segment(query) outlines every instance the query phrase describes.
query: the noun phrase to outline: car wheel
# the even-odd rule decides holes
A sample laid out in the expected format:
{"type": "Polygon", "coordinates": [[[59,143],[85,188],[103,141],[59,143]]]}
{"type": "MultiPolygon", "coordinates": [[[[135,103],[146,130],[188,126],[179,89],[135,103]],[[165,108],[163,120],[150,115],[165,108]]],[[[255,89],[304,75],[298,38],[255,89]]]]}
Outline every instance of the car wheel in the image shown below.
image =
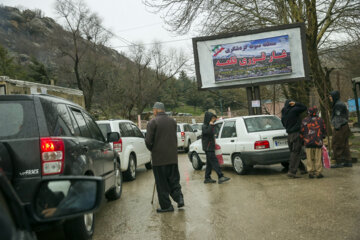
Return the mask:
{"type": "Polygon", "coordinates": [[[185,153],[188,153],[189,152],[189,148],[191,144],[191,140],[189,138],[188,142],[188,146],[185,148],[184,149],[185,153]]]}
{"type": "Polygon", "coordinates": [[[109,200],[115,200],[120,198],[121,197],[122,189],[122,173],[120,165],[121,164],[117,161],[116,160],[115,167],[115,180],[114,187],[109,190],[106,194],[106,198],[109,200]]]}
{"type": "Polygon", "coordinates": [[[151,161],[147,163],[146,162],[145,166],[147,170],[148,170],[152,169],[152,165],[151,161]]]}
{"type": "Polygon", "coordinates": [[[237,174],[242,175],[246,174],[246,170],[248,169],[244,162],[239,154],[235,154],[233,157],[232,161],[233,165],[233,168],[237,174]]]}
{"type": "Polygon", "coordinates": [[[132,154],[130,154],[129,159],[128,168],[125,172],[124,175],[128,181],[132,181],[135,180],[136,176],[136,160],[134,155],[132,154]]]}
{"type": "Polygon", "coordinates": [[[87,240],[91,239],[94,232],[94,223],[95,225],[94,213],[89,213],[77,218],[66,221],[63,226],[66,239],[73,240],[87,240]]]}
{"type": "Polygon", "coordinates": [[[197,153],[195,152],[193,152],[191,156],[191,160],[193,168],[196,170],[201,170],[203,166],[203,164],[200,159],[197,153]]]}
{"type": "Polygon", "coordinates": [[[284,168],[288,169],[289,167],[289,162],[281,162],[281,164],[284,168]]]}

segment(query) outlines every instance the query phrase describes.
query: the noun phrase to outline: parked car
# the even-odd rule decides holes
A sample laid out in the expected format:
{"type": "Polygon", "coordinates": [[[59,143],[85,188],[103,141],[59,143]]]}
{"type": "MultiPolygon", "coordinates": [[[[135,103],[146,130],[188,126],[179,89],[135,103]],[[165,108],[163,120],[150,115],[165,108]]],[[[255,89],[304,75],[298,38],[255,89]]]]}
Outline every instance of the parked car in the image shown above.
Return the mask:
{"type": "MultiPolygon", "coordinates": [[[[111,147],[110,142],[116,142],[120,137],[118,133],[109,133],[106,140],[90,114],[77,104],[58,97],[39,94],[41,95],[12,95],[0,96],[0,146],[2,157],[9,159],[13,173],[11,181],[19,197],[24,204],[30,204],[33,200],[39,182],[52,176],[70,175],[83,176],[99,176],[105,179],[105,186],[104,193],[109,200],[114,200],[120,198],[122,190],[122,178],[119,155],[111,147]]],[[[90,239],[94,230],[94,213],[90,213],[64,222],[65,235],[71,239],[90,239]]]]}
{"type": "Polygon", "coordinates": [[[178,123],[177,126],[177,135],[178,145],[178,149],[183,150],[186,152],[190,151],[189,150],[189,146],[194,142],[198,139],[197,138],[196,134],[197,130],[193,130],[190,124],[184,123],[178,123]]]}
{"type": "Polygon", "coordinates": [[[35,188],[34,200],[31,205],[27,206],[20,200],[18,195],[4,173],[0,170],[0,219],[1,239],[6,240],[18,239],[27,240],[36,240],[37,236],[33,231],[31,224],[35,221],[46,223],[57,221],[62,221],[65,219],[78,217],[87,213],[93,212],[100,206],[104,189],[104,179],[99,177],[73,177],[67,176],[58,178],[42,179],[35,188]]]}
{"type": "Polygon", "coordinates": [[[196,135],[198,140],[199,139],[200,139],[202,135],[202,129],[203,123],[195,123],[197,124],[193,124],[191,125],[192,129],[197,130],[196,135]]]}
{"type": "MultiPolygon", "coordinates": [[[[267,165],[281,163],[284,167],[288,166],[290,154],[287,141],[287,133],[278,117],[271,115],[261,115],[259,116],[250,116],[233,118],[217,121],[215,125],[216,143],[220,145],[222,151],[224,162],[224,166],[232,166],[236,173],[241,174],[245,174],[247,170],[255,165],[267,165]]],[[[206,157],[202,147],[201,139],[190,145],[190,149],[188,156],[195,170],[201,170],[206,161],[206,157]]]]}
{"type": "Polygon", "coordinates": [[[113,143],[113,147],[119,155],[121,160],[121,170],[124,171],[124,178],[130,181],[136,179],[136,168],[145,165],[146,169],[152,169],[151,160],[151,153],[147,148],[145,144],[145,140],[144,135],[141,131],[132,121],[126,120],[101,120],[103,121],[96,121],[105,137],[109,132],[115,132],[119,133],[121,137],[118,141],[113,143]]]}

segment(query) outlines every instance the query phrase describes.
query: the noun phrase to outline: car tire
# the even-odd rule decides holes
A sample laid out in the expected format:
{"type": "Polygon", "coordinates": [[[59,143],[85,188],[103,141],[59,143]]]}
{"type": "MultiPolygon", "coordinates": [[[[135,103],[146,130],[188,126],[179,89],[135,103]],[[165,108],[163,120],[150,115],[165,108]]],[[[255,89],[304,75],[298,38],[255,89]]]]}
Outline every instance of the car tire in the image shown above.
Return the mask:
{"type": "Polygon", "coordinates": [[[116,200],[120,198],[122,193],[122,186],[123,178],[120,163],[119,161],[116,161],[115,166],[115,182],[114,187],[111,188],[106,194],[106,198],[111,201],[114,200],[116,200]]]}
{"type": "Polygon", "coordinates": [[[289,167],[289,162],[281,162],[281,164],[284,168],[288,169],[289,167]]]}
{"type": "Polygon", "coordinates": [[[248,167],[247,167],[242,159],[240,154],[235,154],[232,159],[233,168],[238,175],[242,175],[246,174],[246,173],[248,169],[248,167]]]}
{"type": "Polygon", "coordinates": [[[132,181],[136,179],[136,159],[134,154],[130,154],[129,159],[128,167],[126,171],[124,172],[124,176],[128,181],[132,181]]]}
{"type": "Polygon", "coordinates": [[[201,161],[197,153],[195,152],[194,151],[191,155],[191,159],[192,165],[195,171],[196,170],[201,170],[204,164],[201,161]]]}
{"type": "Polygon", "coordinates": [[[63,226],[64,231],[66,238],[66,239],[73,240],[87,240],[92,239],[92,234],[93,236],[95,223],[94,213],[89,213],[79,217],[69,220],[66,221],[63,226]]]}
{"type": "Polygon", "coordinates": [[[152,169],[152,165],[151,161],[147,163],[146,162],[145,167],[147,170],[151,170],[152,169]]]}
{"type": "Polygon", "coordinates": [[[188,142],[188,146],[184,148],[185,153],[188,153],[189,152],[189,148],[191,144],[191,140],[189,138],[188,142]]]}

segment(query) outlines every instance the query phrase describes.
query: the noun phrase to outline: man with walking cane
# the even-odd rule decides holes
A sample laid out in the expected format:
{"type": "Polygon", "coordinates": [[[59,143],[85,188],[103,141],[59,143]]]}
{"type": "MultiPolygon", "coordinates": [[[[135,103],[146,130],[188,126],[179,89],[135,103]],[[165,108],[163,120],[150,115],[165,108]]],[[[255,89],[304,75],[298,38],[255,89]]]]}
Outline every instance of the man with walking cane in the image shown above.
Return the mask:
{"type": "Polygon", "coordinates": [[[176,121],[165,114],[164,104],[160,102],[155,102],[153,109],[153,113],[155,118],[150,121],[147,126],[147,132],[145,141],[147,148],[152,152],[152,160],[153,170],[160,207],[157,211],[158,213],[169,212],[173,212],[174,210],[169,195],[178,204],[178,208],[184,207],[184,201],[180,183],[180,176],[178,168],[177,143],[177,125],[176,121]]]}

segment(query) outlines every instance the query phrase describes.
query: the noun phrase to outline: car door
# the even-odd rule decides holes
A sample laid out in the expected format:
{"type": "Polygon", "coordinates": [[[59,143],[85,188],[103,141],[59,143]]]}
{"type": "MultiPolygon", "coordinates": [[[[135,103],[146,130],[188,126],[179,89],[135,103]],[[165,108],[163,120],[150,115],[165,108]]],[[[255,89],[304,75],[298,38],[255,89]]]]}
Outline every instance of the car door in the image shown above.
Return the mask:
{"type": "Polygon", "coordinates": [[[70,109],[76,123],[79,129],[80,133],[79,138],[78,136],[80,146],[83,154],[86,158],[88,163],[93,166],[91,168],[94,172],[96,176],[102,176],[104,173],[104,161],[97,156],[101,156],[101,147],[104,146],[97,141],[93,139],[84,117],[81,110],[77,108],[71,107],[70,109]]]}
{"type": "Polygon", "coordinates": [[[231,155],[231,154],[235,152],[236,148],[237,131],[236,126],[236,120],[232,120],[230,121],[226,121],[224,122],[220,136],[221,137],[216,140],[220,146],[222,151],[224,162],[224,164],[232,164],[231,155]]]}
{"type": "Polygon", "coordinates": [[[197,139],[197,135],[195,131],[194,133],[194,129],[189,125],[188,125],[191,142],[194,143],[197,139]]]}
{"type": "Polygon", "coordinates": [[[102,159],[104,163],[104,174],[106,174],[114,171],[114,165],[115,153],[112,148],[111,144],[105,141],[105,139],[101,131],[96,123],[90,115],[85,112],[83,112],[84,117],[87,125],[90,131],[92,137],[92,141],[94,141],[95,146],[100,149],[100,154],[98,158],[102,159]]]}
{"type": "Polygon", "coordinates": [[[150,161],[150,150],[149,152],[146,146],[144,136],[140,130],[135,124],[131,124],[132,127],[134,132],[135,136],[136,151],[138,152],[138,158],[140,159],[138,165],[141,165],[146,163],[150,161]]]}

